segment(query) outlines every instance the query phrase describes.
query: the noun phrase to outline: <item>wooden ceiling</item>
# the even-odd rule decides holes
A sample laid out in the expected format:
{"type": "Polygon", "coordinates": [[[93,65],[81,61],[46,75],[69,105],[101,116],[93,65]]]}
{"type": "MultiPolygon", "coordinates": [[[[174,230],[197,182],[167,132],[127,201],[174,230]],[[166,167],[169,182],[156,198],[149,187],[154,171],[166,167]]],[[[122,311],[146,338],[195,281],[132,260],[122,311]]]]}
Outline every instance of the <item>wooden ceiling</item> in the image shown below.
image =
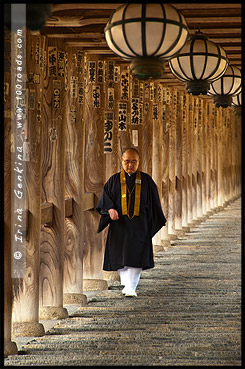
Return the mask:
{"type": "MultiPolygon", "coordinates": [[[[108,21],[110,16],[122,3],[74,3],[69,4],[65,3],[56,3],[52,5],[52,12],[41,32],[49,37],[62,38],[69,46],[76,46],[89,53],[106,55],[122,62],[123,60],[116,56],[108,47],[104,36],[104,29],[108,21]]],[[[196,3],[172,3],[172,5],[182,13],[185,18],[189,28],[189,33],[192,34],[199,28],[204,33],[213,41],[223,47],[228,57],[230,65],[235,66],[241,69],[241,53],[242,42],[241,38],[242,18],[242,3],[196,3]]],[[[164,74],[161,80],[171,85],[185,86],[185,84],[174,77],[169,68],[166,61],[164,74]]]]}

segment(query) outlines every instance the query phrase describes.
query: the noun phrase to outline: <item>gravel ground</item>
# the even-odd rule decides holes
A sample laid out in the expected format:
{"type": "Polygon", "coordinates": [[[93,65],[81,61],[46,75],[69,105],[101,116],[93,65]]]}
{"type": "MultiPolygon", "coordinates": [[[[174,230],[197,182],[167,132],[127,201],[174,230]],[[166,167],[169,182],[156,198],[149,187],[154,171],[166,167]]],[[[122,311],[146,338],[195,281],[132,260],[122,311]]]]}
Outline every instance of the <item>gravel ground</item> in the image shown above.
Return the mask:
{"type": "Polygon", "coordinates": [[[86,292],[88,303],[84,308],[77,305],[65,305],[69,313],[69,318],[57,321],[42,321],[47,335],[40,337],[11,338],[17,343],[19,354],[10,356],[4,362],[4,366],[241,366],[241,199],[236,199],[220,211],[216,212],[183,236],[171,242],[171,246],[155,254],[155,268],[143,272],[138,286],[136,298],[124,297],[121,292],[120,282],[108,281],[109,289],[106,291],[86,292]]]}

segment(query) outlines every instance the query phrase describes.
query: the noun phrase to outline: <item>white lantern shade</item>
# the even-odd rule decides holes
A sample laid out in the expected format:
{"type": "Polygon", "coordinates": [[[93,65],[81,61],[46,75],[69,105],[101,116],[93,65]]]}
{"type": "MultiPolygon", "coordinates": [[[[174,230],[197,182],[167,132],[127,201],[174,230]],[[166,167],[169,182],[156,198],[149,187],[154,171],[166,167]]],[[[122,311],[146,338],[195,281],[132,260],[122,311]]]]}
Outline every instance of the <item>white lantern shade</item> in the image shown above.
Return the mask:
{"type": "Polygon", "coordinates": [[[105,38],[110,49],[117,55],[126,60],[131,60],[136,57],[157,57],[166,60],[170,58],[178,52],[183,46],[188,36],[188,28],[184,17],[174,7],[169,4],[142,4],[132,3],[123,5],[114,12],[111,17],[105,28],[105,38]]]}
{"type": "Polygon", "coordinates": [[[242,104],[242,90],[240,93],[232,97],[232,105],[235,106],[241,106],[242,104]]]}
{"type": "Polygon", "coordinates": [[[196,95],[200,93],[206,94],[209,88],[210,83],[221,77],[225,72],[228,66],[228,59],[224,50],[224,49],[217,44],[209,40],[207,36],[199,31],[197,31],[185,44],[184,46],[178,54],[169,60],[170,71],[179,79],[187,82],[187,87],[188,91],[196,95]]]}
{"type": "Polygon", "coordinates": [[[220,95],[228,95],[232,96],[237,94],[240,93],[242,87],[241,86],[241,72],[237,67],[231,66],[229,65],[224,74],[221,78],[212,83],[211,82],[210,89],[207,95],[213,95],[211,96],[220,95]]]}

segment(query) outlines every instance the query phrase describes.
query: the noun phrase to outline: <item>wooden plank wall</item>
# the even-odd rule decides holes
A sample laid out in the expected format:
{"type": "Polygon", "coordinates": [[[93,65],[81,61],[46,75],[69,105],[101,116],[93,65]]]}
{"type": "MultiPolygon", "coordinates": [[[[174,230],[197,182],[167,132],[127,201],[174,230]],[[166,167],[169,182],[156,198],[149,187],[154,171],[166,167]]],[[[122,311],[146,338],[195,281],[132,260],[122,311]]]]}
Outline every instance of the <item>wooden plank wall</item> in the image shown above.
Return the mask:
{"type": "MultiPolygon", "coordinates": [[[[14,289],[12,294],[10,276],[7,275],[5,330],[6,342],[10,342],[10,333],[12,302],[13,296],[13,319],[15,323],[38,323],[40,319],[64,318],[68,315],[63,303],[87,303],[83,293],[85,280],[103,280],[102,266],[106,232],[96,234],[99,216],[95,210],[105,182],[114,173],[120,170],[120,156],[124,147],[133,146],[139,150],[141,156],[140,169],[152,175],[157,185],[163,209],[168,220],[167,225],[154,238],[154,247],[168,246],[172,239],[215,209],[241,194],[241,118],[235,114],[232,108],[216,109],[212,101],[190,95],[184,91],[164,85],[158,81],[144,82],[131,77],[127,66],[107,57],[88,54],[76,47],[70,47],[60,40],[27,34],[29,60],[28,65],[29,80],[27,86],[30,99],[28,103],[28,130],[26,139],[29,144],[26,185],[28,194],[29,212],[26,277],[22,280],[14,280],[14,289]]],[[[5,184],[10,180],[10,97],[6,95],[5,116],[5,184]]],[[[10,193],[5,191],[5,233],[9,233],[11,222],[9,213],[10,193]]],[[[10,263],[10,240],[6,238],[6,264],[10,263]]],[[[25,335],[24,330],[15,330],[15,334],[25,335]]],[[[9,77],[6,71],[5,78],[6,84],[9,77]]],[[[107,284],[102,285],[98,288],[107,288],[107,284]]]]}

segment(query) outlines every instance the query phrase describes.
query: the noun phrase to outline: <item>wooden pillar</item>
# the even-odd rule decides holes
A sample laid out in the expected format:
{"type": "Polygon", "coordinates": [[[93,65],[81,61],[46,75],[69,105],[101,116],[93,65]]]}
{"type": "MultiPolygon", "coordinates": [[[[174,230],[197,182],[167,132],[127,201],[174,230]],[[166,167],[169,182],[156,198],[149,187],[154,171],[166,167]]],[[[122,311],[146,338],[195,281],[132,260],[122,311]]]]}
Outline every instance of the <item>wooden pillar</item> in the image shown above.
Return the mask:
{"type": "Polygon", "coordinates": [[[62,319],[68,317],[68,312],[63,306],[63,282],[64,260],[64,231],[65,209],[65,128],[66,120],[65,61],[65,46],[63,41],[47,38],[45,51],[47,64],[45,67],[45,74],[43,82],[43,151],[42,164],[42,203],[53,203],[53,218],[51,224],[45,224],[41,226],[41,232],[40,255],[41,262],[40,269],[40,319],[62,319]]]}
{"type": "Polygon", "coordinates": [[[203,172],[202,167],[202,161],[203,139],[203,101],[200,97],[197,100],[197,112],[198,116],[197,127],[197,150],[196,148],[197,155],[197,159],[196,157],[197,163],[197,218],[200,220],[204,219],[203,212],[202,204],[203,200],[202,195],[202,185],[203,181],[202,172],[203,172]]]}
{"type": "Polygon", "coordinates": [[[76,304],[85,305],[87,302],[87,297],[83,293],[83,232],[82,232],[84,217],[83,205],[84,199],[84,121],[83,117],[84,95],[84,53],[76,48],[68,47],[67,54],[68,76],[67,77],[68,86],[66,86],[67,94],[67,116],[65,128],[65,137],[66,141],[65,146],[66,173],[65,184],[65,197],[71,202],[71,211],[65,219],[65,233],[64,256],[64,269],[63,304],[76,304]]]}
{"type": "Polygon", "coordinates": [[[235,141],[236,155],[236,164],[237,162],[236,169],[236,191],[235,195],[236,197],[240,195],[241,195],[241,116],[237,115],[234,114],[234,111],[233,114],[234,118],[235,122],[235,129],[236,127],[235,133],[236,131],[235,135],[236,143],[235,141]]]}
{"type": "Polygon", "coordinates": [[[198,223],[197,214],[197,140],[198,120],[198,97],[194,96],[193,101],[193,129],[192,144],[193,142],[192,151],[192,209],[193,221],[194,223],[198,223]]]}
{"type": "MultiPolygon", "coordinates": [[[[118,114],[119,92],[119,87],[118,89],[119,81],[118,77],[115,80],[115,61],[107,59],[105,63],[105,102],[104,133],[104,182],[106,182],[110,176],[119,171],[120,168],[119,163],[119,137],[118,133],[119,129],[118,124],[118,114]]],[[[120,281],[120,274],[116,271],[103,271],[103,279],[108,280],[120,281]]],[[[105,249],[105,243],[107,238],[108,230],[108,226],[107,229],[103,231],[103,246],[105,249]]]]}
{"type": "Polygon", "coordinates": [[[208,166],[207,165],[208,156],[207,135],[207,100],[203,100],[203,108],[202,129],[202,158],[201,156],[202,164],[202,212],[205,216],[207,213],[207,180],[206,182],[208,166]]]}
{"type": "Polygon", "coordinates": [[[169,88],[163,87],[162,94],[162,122],[163,128],[162,151],[162,193],[160,198],[162,204],[162,208],[167,221],[165,225],[161,230],[161,246],[170,246],[170,241],[168,233],[168,213],[169,191],[169,131],[168,110],[168,106],[170,103],[169,88]]]}
{"type": "Polygon", "coordinates": [[[211,142],[212,122],[212,108],[213,104],[210,100],[207,103],[207,118],[206,122],[207,136],[207,146],[206,167],[206,201],[207,213],[209,216],[212,212],[211,211],[211,179],[212,181],[211,174],[212,176],[211,169],[212,171],[211,162],[211,146],[212,148],[211,142]]]}
{"type": "Polygon", "coordinates": [[[218,148],[218,140],[217,133],[218,115],[218,108],[215,108],[214,119],[214,133],[213,131],[214,137],[213,153],[214,159],[214,208],[217,208],[218,206],[218,148]]]}
{"type": "Polygon", "coordinates": [[[176,180],[175,191],[175,233],[180,235],[185,232],[182,229],[182,110],[183,108],[181,104],[180,93],[178,90],[175,95],[176,101],[176,130],[175,143],[176,147],[175,154],[175,176],[176,180]]]}
{"type": "MultiPolygon", "coordinates": [[[[104,83],[104,59],[100,56],[88,54],[86,57],[86,83],[84,105],[85,137],[84,172],[84,180],[85,192],[92,192],[95,196],[95,207],[103,191],[104,181],[104,123],[105,115],[104,102],[105,98],[104,83]]],[[[108,289],[107,282],[103,280],[103,266],[104,252],[103,233],[96,233],[99,224],[100,216],[95,209],[86,212],[84,219],[84,257],[83,261],[84,279],[83,283],[84,291],[89,290],[101,290],[108,289]]]]}
{"type": "Polygon", "coordinates": [[[188,122],[189,114],[189,94],[186,92],[181,92],[181,96],[182,126],[182,159],[181,157],[182,163],[182,229],[185,231],[189,231],[188,222],[188,187],[187,189],[189,157],[187,153],[188,149],[189,141],[188,122]]]}
{"type": "Polygon", "coordinates": [[[11,244],[11,194],[12,190],[10,185],[11,181],[11,95],[11,33],[5,29],[4,34],[4,112],[4,357],[18,353],[17,346],[15,342],[11,340],[12,310],[12,304],[13,296],[12,292],[11,259],[12,255],[11,244]]]}
{"type": "MultiPolygon", "coordinates": [[[[160,200],[162,196],[162,180],[163,158],[162,152],[163,146],[162,147],[163,135],[162,112],[162,88],[161,84],[157,84],[157,91],[156,96],[154,100],[153,111],[153,121],[152,119],[153,127],[153,146],[152,144],[153,149],[152,154],[152,177],[156,184],[158,189],[160,200]]],[[[153,243],[154,251],[158,251],[162,249],[161,238],[161,230],[153,237],[153,243]]]]}
{"type": "Polygon", "coordinates": [[[193,202],[192,191],[192,171],[193,151],[193,103],[194,99],[193,95],[189,95],[189,104],[188,108],[189,110],[187,127],[188,137],[188,147],[187,151],[188,163],[188,167],[187,188],[188,209],[188,226],[192,225],[193,217],[193,205],[192,207],[193,202]]]}
{"type": "Polygon", "coordinates": [[[215,108],[214,104],[211,105],[210,118],[210,166],[210,204],[211,210],[215,208],[215,159],[214,150],[215,140],[214,136],[215,118],[215,108]]]}
{"type": "MultiPolygon", "coordinates": [[[[23,186],[23,197],[26,196],[28,205],[28,213],[26,213],[26,233],[23,231],[25,265],[22,266],[22,275],[14,277],[16,271],[12,270],[13,276],[13,292],[14,296],[13,307],[13,336],[41,336],[45,334],[43,325],[39,323],[39,283],[40,255],[39,251],[40,243],[41,201],[41,168],[42,146],[42,72],[40,64],[40,58],[41,54],[40,49],[45,41],[44,36],[33,36],[27,29],[26,38],[26,59],[27,89],[22,91],[24,96],[22,102],[25,100],[26,122],[23,118],[23,148],[21,153],[22,161],[17,164],[23,168],[23,178],[21,182],[25,188],[25,195],[23,186]]],[[[22,210],[21,218],[24,215],[22,210]]],[[[25,108],[22,105],[21,109],[25,108]]]]}
{"type": "Polygon", "coordinates": [[[176,89],[171,89],[170,96],[170,105],[168,105],[169,111],[168,110],[169,118],[169,175],[169,196],[168,219],[168,234],[176,236],[175,231],[175,200],[176,178],[175,166],[176,134],[176,96],[177,94],[176,89]]]}
{"type": "Polygon", "coordinates": [[[224,110],[221,106],[217,111],[217,163],[217,190],[218,194],[217,203],[218,207],[222,208],[224,201],[224,190],[223,169],[223,165],[224,149],[226,150],[226,148],[224,148],[224,143],[223,124],[223,117],[224,113],[223,110],[224,110]]]}
{"type": "Polygon", "coordinates": [[[225,189],[225,194],[224,199],[226,203],[230,198],[231,196],[231,171],[230,173],[231,167],[231,163],[230,142],[230,111],[229,109],[225,109],[224,128],[224,160],[224,164],[223,173],[225,189]]]}
{"type": "MultiPolygon", "coordinates": [[[[132,146],[131,123],[131,113],[130,108],[131,110],[130,97],[130,77],[129,68],[124,65],[120,64],[115,68],[115,75],[118,81],[117,88],[119,89],[118,94],[118,124],[119,148],[119,155],[121,159],[122,150],[128,147],[132,146]]],[[[139,167],[141,171],[142,163],[142,159],[139,167]]],[[[139,146],[140,157],[141,155],[141,146],[139,146]]]]}
{"type": "Polygon", "coordinates": [[[153,82],[145,82],[144,87],[144,117],[143,126],[142,143],[142,147],[141,160],[142,170],[147,173],[151,176],[152,174],[152,151],[153,129],[153,125],[152,121],[153,115],[153,103],[155,91],[154,92],[155,87],[153,82]]]}

